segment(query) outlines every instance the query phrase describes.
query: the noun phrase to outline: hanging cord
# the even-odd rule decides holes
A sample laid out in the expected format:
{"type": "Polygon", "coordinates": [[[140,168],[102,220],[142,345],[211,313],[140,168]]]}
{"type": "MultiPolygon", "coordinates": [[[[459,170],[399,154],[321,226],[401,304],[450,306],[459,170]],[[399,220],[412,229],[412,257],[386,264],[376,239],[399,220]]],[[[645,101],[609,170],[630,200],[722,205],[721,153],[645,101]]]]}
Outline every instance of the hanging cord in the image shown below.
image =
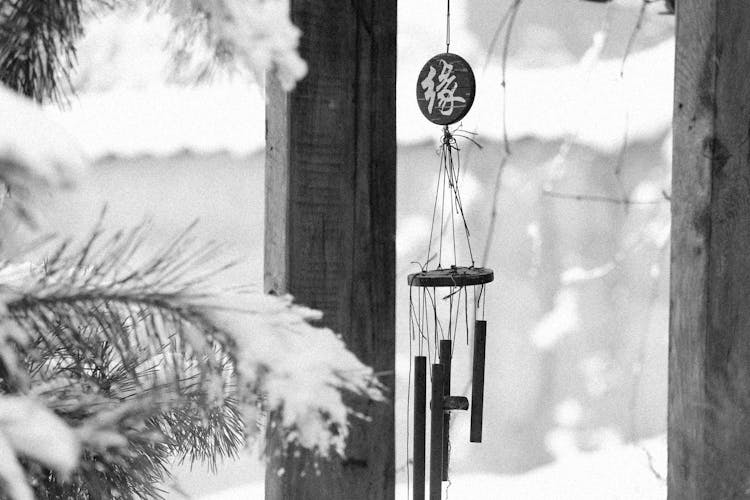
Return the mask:
{"type": "Polygon", "coordinates": [[[450,53],[450,0],[447,0],[446,23],[446,53],[450,53]]]}
{"type": "MultiPolygon", "coordinates": [[[[437,176],[437,182],[435,199],[433,208],[430,234],[428,243],[427,258],[422,270],[424,271],[432,258],[432,245],[434,234],[434,229],[441,184],[443,177],[442,173],[443,169],[443,162],[442,151],[441,149],[440,163],[437,176]]],[[[439,269],[441,267],[442,247],[442,214],[440,222],[441,226],[440,231],[439,250],[437,256],[439,269]]]]}
{"type": "MultiPolygon", "coordinates": [[[[447,180],[451,193],[451,217],[455,213],[459,214],[464,227],[464,231],[472,267],[474,267],[475,263],[470,241],[470,233],[464,212],[459,189],[459,180],[458,175],[460,171],[460,150],[458,147],[456,138],[445,125],[443,133],[443,137],[441,146],[442,150],[442,155],[445,159],[442,165],[445,177],[444,184],[447,180]],[[454,151],[455,153],[455,163],[454,160],[454,151]]],[[[456,258],[455,243],[455,230],[453,227],[454,263],[456,258]]]]}

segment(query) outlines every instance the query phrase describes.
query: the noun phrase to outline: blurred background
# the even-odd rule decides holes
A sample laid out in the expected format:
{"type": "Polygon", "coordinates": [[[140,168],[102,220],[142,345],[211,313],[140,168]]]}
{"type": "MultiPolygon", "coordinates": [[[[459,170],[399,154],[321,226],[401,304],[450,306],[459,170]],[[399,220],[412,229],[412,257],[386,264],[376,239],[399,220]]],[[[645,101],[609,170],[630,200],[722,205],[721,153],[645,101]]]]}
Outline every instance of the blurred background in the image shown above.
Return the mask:
{"type": "MultiPolygon", "coordinates": [[[[660,3],[649,4],[639,24],[642,1],[626,0],[606,4],[571,0],[528,0],[522,3],[507,47],[506,96],[502,96],[504,36],[496,37],[498,27],[512,0],[452,0],[452,49],[470,62],[477,76],[478,99],[460,127],[474,134],[479,147],[469,141],[462,142],[462,195],[475,249],[488,249],[485,265],[496,270],[487,298],[488,339],[485,421],[490,429],[481,445],[468,445],[468,415],[454,416],[451,466],[455,474],[482,473],[514,476],[591,452],[627,449],[644,474],[660,485],[664,464],[652,456],[662,449],[658,437],[666,427],[670,166],[674,20],[660,3]],[[504,129],[510,155],[505,163],[504,129]]],[[[79,68],[73,82],[77,93],[63,109],[50,105],[49,112],[73,134],[94,162],[93,170],[74,193],[38,195],[42,232],[83,237],[93,226],[106,205],[105,227],[130,227],[150,218],[155,244],[198,219],[197,235],[226,243],[226,255],[242,259],[241,271],[227,278],[227,284],[261,283],[264,212],[264,101],[262,85],[225,75],[197,84],[175,81],[166,50],[170,29],[166,19],[135,8],[91,19],[78,53],[79,68]]],[[[426,251],[438,158],[435,151],[441,130],[423,119],[413,99],[414,81],[425,60],[444,50],[445,5],[427,0],[408,0],[399,6],[397,312],[398,323],[397,462],[400,481],[405,481],[409,349],[406,275],[426,251]]],[[[181,490],[196,497],[241,490],[245,483],[262,483],[263,469],[251,449],[239,461],[224,464],[215,476],[200,467],[175,466],[181,490]]],[[[469,348],[458,343],[453,387],[468,389],[469,348]]],[[[12,229],[12,243],[21,246],[31,237],[21,225],[12,229]]]]}

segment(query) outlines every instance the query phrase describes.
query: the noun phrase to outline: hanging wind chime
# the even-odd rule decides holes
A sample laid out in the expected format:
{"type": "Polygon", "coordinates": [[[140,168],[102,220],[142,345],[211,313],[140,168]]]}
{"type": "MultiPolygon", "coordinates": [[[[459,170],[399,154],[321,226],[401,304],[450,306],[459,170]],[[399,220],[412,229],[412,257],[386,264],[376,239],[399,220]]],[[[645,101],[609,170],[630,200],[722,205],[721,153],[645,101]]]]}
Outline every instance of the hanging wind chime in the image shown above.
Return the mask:
{"type": "Polygon", "coordinates": [[[461,169],[460,154],[455,133],[448,128],[463,118],[469,111],[473,103],[476,87],[472,69],[463,58],[450,52],[450,0],[447,0],[446,52],[432,57],[423,67],[418,77],[416,89],[417,102],[422,113],[430,122],[443,126],[439,152],[439,170],[426,260],[420,272],[408,275],[410,335],[414,356],[413,459],[413,500],[425,500],[426,481],[427,362],[429,358],[431,367],[429,500],[441,500],[442,482],[448,480],[451,412],[471,409],[470,442],[482,442],[482,429],[486,328],[484,317],[485,287],[494,278],[492,269],[476,267],[471,247],[469,229],[464,213],[459,186],[461,169]],[[473,319],[473,360],[471,406],[467,397],[451,395],[451,367],[457,336],[465,331],[467,345],[470,337],[470,315],[473,319]]]}

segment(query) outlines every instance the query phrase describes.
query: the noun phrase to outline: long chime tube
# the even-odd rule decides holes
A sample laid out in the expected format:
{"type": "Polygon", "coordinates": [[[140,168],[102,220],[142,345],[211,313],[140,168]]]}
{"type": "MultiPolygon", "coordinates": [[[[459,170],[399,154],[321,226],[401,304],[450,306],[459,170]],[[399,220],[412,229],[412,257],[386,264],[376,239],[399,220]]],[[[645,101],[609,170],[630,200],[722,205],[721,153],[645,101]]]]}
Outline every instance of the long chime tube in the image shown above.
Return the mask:
{"type": "MultiPolygon", "coordinates": [[[[452,347],[452,341],[448,340],[441,340],[439,344],[439,359],[440,363],[443,367],[443,394],[444,398],[450,396],[451,384],[451,369],[452,347]]],[[[444,411],[443,416],[442,460],[442,481],[448,481],[449,457],[449,441],[450,415],[450,411],[444,411]]]]}
{"type": "Polygon", "coordinates": [[[425,500],[426,475],[425,443],[426,433],[426,361],[426,356],[417,356],[414,358],[415,374],[414,399],[414,418],[413,429],[414,433],[413,440],[414,481],[413,500],[425,500]]]}
{"type": "Polygon", "coordinates": [[[432,395],[430,409],[431,407],[431,426],[430,461],[429,496],[430,500],[441,500],[442,490],[442,449],[443,427],[443,367],[439,364],[432,364],[432,395]]]}
{"type": "Polygon", "coordinates": [[[482,320],[476,320],[474,331],[474,346],[473,365],[472,388],[471,416],[470,427],[470,442],[481,443],[482,438],[483,405],[486,344],[486,321],[482,320]]]}

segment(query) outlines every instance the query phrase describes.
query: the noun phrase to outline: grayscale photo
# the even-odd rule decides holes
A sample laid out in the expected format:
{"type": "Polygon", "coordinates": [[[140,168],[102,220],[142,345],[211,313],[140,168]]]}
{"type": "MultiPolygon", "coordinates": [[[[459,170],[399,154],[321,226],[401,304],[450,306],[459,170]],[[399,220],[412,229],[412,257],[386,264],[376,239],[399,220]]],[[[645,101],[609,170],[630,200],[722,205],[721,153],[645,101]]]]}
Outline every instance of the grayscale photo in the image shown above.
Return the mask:
{"type": "Polygon", "coordinates": [[[750,2],[728,0],[0,0],[0,500],[730,500],[750,497],[750,2]]]}

